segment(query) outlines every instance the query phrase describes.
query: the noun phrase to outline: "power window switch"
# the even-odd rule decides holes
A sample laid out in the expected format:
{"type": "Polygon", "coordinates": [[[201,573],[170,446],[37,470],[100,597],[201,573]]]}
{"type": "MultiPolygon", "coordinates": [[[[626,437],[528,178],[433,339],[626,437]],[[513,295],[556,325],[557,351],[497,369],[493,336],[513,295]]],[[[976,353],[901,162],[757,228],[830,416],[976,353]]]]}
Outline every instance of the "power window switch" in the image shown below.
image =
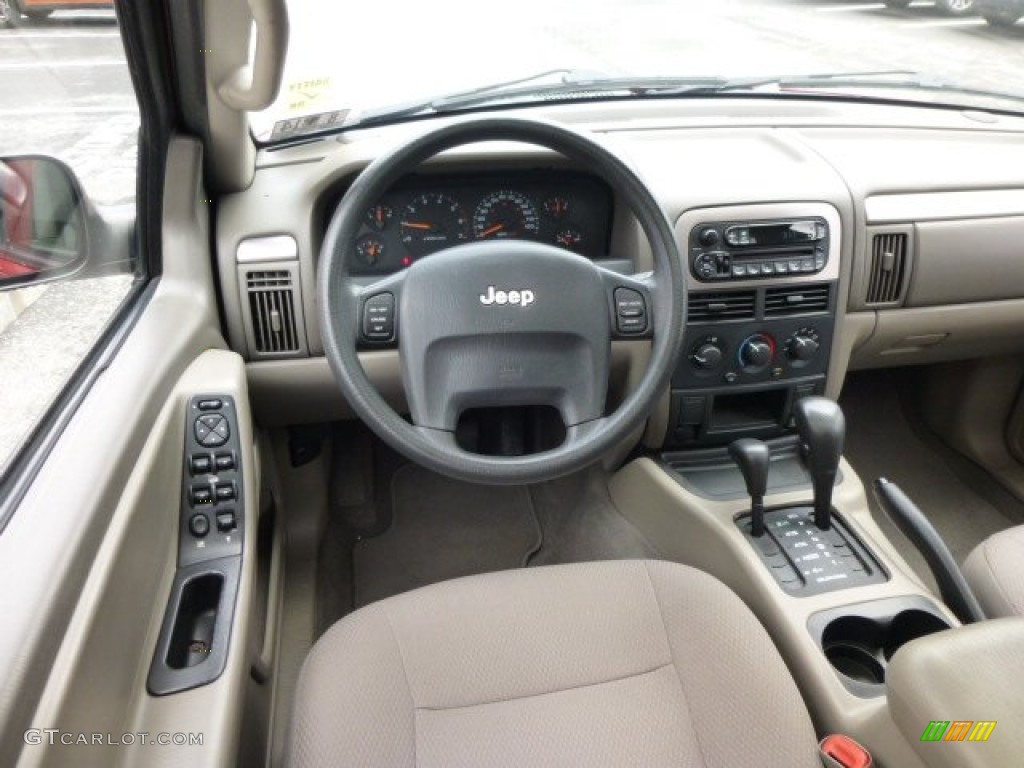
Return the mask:
{"type": "Polygon", "coordinates": [[[236,489],[234,483],[226,483],[216,485],[216,498],[218,502],[223,501],[228,501],[236,499],[236,489]]]}
{"type": "Polygon", "coordinates": [[[229,471],[234,470],[236,467],[235,458],[233,453],[217,453],[214,458],[214,466],[218,472],[229,471]]]}
{"type": "Polygon", "coordinates": [[[209,504],[213,498],[212,490],[210,486],[206,485],[195,485],[190,487],[189,492],[192,506],[196,506],[204,504],[209,504]]]}
{"type": "Polygon", "coordinates": [[[216,515],[217,529],[221,532],[227,532],[235,529],[236,525],[235,510],[228,510],[226,511],[220,512],[216,515]]]}
{"type": "Polygon", "coordinates": [[[190,472],[193,476],[200,475],[204,475],[210,473],[212,469],[212,463],[208,454],[193,454],[189,460],[189,466],[190,472]]]}

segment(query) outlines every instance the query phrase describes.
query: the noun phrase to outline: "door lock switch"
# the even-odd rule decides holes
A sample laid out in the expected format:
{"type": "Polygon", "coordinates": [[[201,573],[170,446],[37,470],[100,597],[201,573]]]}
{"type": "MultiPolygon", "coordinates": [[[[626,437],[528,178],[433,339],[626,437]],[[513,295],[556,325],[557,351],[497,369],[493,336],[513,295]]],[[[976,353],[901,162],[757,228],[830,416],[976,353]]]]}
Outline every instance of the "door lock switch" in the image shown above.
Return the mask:
{"type": "Polygon", "coordinates": [[[226,511],[220,512],[216,515],[217,529],[221,532],[227,532],[232,530],[236,527],[235,510],[228,510],[226,511]]]}
{"type": "Polygon", "coordinates": [[[209,533],[210,527],[209,520],[205,514],[201,513],[196,513],[190,518],[189,525],[189,529],[193,536],[199,538],[203,538],[209,533]]]}

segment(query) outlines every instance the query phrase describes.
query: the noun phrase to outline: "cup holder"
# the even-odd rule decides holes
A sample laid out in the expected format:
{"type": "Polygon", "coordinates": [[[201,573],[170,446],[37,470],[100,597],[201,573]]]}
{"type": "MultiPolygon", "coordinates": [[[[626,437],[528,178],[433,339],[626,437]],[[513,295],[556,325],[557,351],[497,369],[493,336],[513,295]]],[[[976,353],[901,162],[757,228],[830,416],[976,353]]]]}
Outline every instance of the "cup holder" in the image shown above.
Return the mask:
{"type": "Polygon", "coordinates": [[[848,606],[814,614],[809,621],[809,629],[842,682],[852,692],[862,697],[881,695],[888,662],[900,647],[917,638],[950,628],[949,623],[939,615],[938,610],[925,598],[898,598],[848,606]]]}

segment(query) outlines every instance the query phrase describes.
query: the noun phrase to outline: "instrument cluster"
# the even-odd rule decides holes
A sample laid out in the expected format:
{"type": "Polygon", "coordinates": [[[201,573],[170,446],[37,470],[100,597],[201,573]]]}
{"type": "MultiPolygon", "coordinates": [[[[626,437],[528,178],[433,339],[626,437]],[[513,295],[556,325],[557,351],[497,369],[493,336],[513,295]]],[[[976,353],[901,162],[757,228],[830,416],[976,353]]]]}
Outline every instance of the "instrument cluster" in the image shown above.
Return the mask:
{"type": "Polygon", "coordinates": [[[607,257],[612,215],[612,193],[605,183],[590,175],[574,171],[552,169],[479,174],[409,176],[367,210],[351,256],[353,271],[362,274],[389,274],[406,268],[418,260],[441,250],[477,240],[525,239],[550,244],[593,259],[607,257]]]}

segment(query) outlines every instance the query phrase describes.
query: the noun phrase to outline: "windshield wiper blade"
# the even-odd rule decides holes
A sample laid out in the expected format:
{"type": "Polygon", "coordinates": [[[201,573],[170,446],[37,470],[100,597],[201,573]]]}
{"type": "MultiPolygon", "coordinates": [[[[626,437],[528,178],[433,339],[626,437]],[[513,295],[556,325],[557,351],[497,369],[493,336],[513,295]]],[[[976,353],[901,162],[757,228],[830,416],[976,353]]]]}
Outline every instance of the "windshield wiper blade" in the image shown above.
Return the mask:
{"type": "Polygon", "coordinates": [[[767,86],[776,86],[780,89],[804,89],[813,90],[831,87],[857,89],[913,89],[929,91],[943,91],[952,93],[996,99],[1024,100],[1024,93],[998,92],[974,88],[933,76],[910,70],[883,70],[879,71],[849,72],[792,76],[739,78],[725,83],[715,92],[733,92],[756,91],[767,86]]]}
{"type": "Polygon", "coordinates": [[[673,89],[694,88],[713,88],[727,83],[726,79],[715,77],[613,77],[591,71],[567,69],[552,69],[527,77],[492,84],[398,105],[363,112],[356,121],[346,127],[365,127],[425,114],[439,114],[456,112],[488,103],[534,101],[552,98],[556,99],[641,96],[673,89]],[[538,80],[560,76],[558,81],[537,84],[538,80]]]}
{"type": "Polygon", "coordinates": [[[489,84],[469,89],[412,101],[400,104],[387,106],[362,112],[356,124],[360,126],[373,125],[436,110],[435,104],[443,104],[450,100],[488,98],[494,94],[551,77],[571,75],[574,70],[565,68],[545,70],[528,76],[489,84]]]}

